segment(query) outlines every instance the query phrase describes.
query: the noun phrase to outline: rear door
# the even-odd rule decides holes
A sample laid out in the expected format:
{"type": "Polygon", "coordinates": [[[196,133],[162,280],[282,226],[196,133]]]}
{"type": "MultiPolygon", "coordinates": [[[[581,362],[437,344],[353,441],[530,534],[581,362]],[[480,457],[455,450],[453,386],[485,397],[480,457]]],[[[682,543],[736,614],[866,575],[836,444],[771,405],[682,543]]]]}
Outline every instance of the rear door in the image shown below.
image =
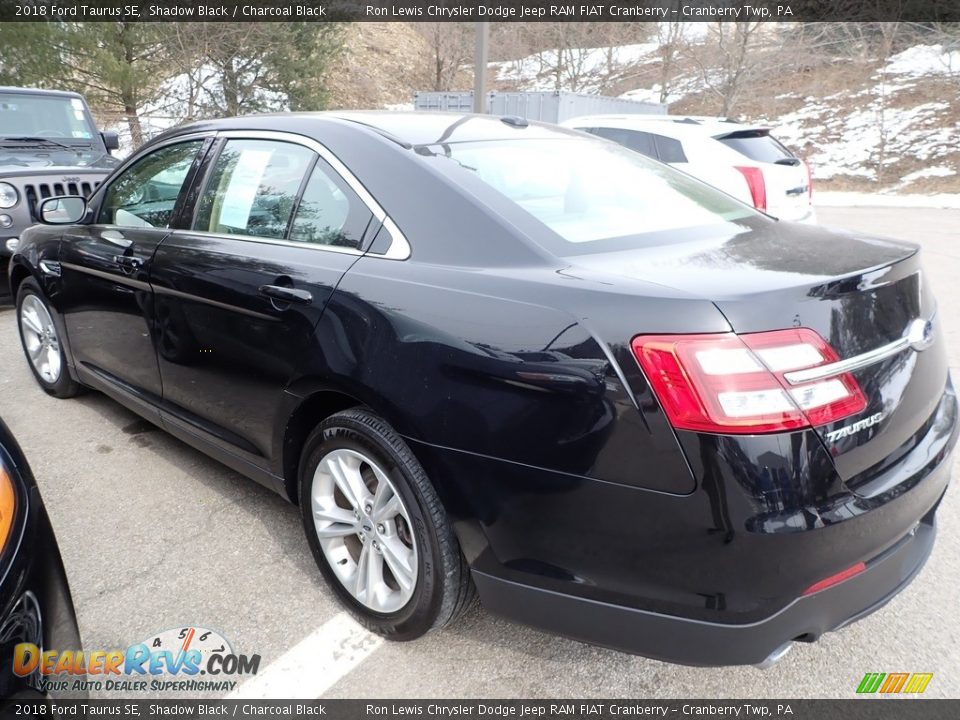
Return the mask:
{"type": "Polygon", "coordinates": [[[761,168],[765,184],[767,207],[767,212],[777,218],[791,221],[802,220],[810,213],[811,195],[809,171],[805,163],[769,134],[769,130],[762,128],[733,131],[714,138],[750,162],[746,163],[761,168]]]}
{"type": "Polygon", "coordinates": [[[298,371],[321,351],[314,332],[326,304],[341,278],[362,253],[365,242],[380,227],[371,210],[335,168],[320,145],[299,136],[276,133],[238,133],[223,133],[205,169],[205,180],[192,211],[190,229],[172,233],[157,252],[150,279],[157,295],[155,314],[158,327],[158,360],[163,383],[164,421],[174,433],[192,435],[213,444],[232,459],[270,472],[279,453],[276,428],[282,429],[285,419],[277,417],[285,388],[298,371]]]}
{"type": "Polygon", "coordinates": [[[71,226],[65,230],[61,247],[62,306],[71,348],[84,380],[124,393],[124,399],[139,398],[149,403],[158,400],[162,394],[159,370],[153,345],[152,292],[148,281],[155,250],[168,234],[183,204],[183,189],[188,186],[206,148],[207,138],[194,136],[163,145],[129,165],[95,196],[91,210],[95,215],[92,224],[71,226]]]}

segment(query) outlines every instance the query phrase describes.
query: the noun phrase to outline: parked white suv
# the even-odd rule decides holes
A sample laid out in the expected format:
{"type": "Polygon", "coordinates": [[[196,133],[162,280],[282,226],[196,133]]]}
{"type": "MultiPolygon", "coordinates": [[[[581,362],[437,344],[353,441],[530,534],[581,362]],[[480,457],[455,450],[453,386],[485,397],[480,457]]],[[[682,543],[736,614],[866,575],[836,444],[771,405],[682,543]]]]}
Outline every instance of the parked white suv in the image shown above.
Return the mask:
{"type": "Polygon", "coordinates": [[[676,116],[598,115],[573,118],[564,122],[563,126],[587,132],[612,140],[638,152],[676,167],[777,218],[791,221],[812,223],[817,221],[812,205],[812,181],[809,166],[774,138],[767,127],[737,123],[720,118],[676,116]]]}

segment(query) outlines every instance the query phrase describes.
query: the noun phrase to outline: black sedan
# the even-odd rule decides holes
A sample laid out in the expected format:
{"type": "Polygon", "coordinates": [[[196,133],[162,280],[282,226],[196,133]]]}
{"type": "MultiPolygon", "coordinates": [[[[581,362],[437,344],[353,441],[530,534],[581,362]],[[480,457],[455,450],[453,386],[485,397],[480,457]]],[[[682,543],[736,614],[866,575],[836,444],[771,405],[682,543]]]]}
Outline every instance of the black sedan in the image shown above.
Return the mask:
{"type": "MultiPolygon", "coordinates": [[[[30,468],[21,450],[5,424],[0,419],[0,700],[31,700],[87,697],[84,690],[74,691],[74,682],[86,680],[84,675],[44,676],[40,671],[39,652],[47,650],[76,652],[82,650],[72,601],[57,543],[30,468]]],[[[0,715],[5,714],[4,706],[0,704],[0,715]]]]}
{"type": "Polygon", "coordinates": [[[26,357],[41,387],[57,397],[72,397],[83,385],[102,391],[174,435],[299,504],[309,545],[333,593],[368,627],[394,640],[412,639],[455,620],[477,592],[489,611],[588,641],[671,661],[699,664],[762,664],[878,608],[916,576],[933,547],[935,510],[945,491],[957,429],[957,406],[934,302],[915,246],[776,221],[683,174],[599,138],[517,119],[438,114],[342,114],[245,117],[197,124],[166,133],[130,157],[90,198],[50,198],[41,208],[45,223],[24,233],[10,270],[26,357]]]}

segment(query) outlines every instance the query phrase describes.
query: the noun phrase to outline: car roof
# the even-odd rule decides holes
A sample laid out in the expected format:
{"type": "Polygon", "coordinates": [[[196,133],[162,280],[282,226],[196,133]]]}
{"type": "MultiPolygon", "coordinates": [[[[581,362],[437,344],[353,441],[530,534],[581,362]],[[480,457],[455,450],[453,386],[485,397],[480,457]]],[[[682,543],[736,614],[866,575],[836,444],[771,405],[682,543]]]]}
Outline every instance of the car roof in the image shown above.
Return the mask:
{"type": "Polygon", "coordinates": [[[0,86],[0,93],[11,93],[37,95],[57,96],[73,98],[84,98],[81,94],[71,91],[55,90],[39,88],[33,88],[6,86],[0,86]]]}
{"type": "Polygon", "coordinates": [[[265,114],[251,115],[204,121],[178,128],[165,134],[179,134],[189,131],[247,129],[265,129],[295,132],[309,136],[324,122],[348,123],[365,127],[394,142],[411,147],[460,142],[529,138],[543,138],[579,135],[574,131],[554,125],[524,120],[520,118],[457,113],[398,111],[327,111],[265,114]]]}
{"type": "Polygon", "coordinates": [[[651,130],[655,129],[671,136],[707,136],[714,137],[736,132],[757,130],[766,131],[770,129],[767,125],[741,123],[722,117],[625,114],[611,114],[576,117],[565,122],[564,126],[585,127],[592,123],[602,126],[623,128],[627,129],[641,127],[651,130]]]}

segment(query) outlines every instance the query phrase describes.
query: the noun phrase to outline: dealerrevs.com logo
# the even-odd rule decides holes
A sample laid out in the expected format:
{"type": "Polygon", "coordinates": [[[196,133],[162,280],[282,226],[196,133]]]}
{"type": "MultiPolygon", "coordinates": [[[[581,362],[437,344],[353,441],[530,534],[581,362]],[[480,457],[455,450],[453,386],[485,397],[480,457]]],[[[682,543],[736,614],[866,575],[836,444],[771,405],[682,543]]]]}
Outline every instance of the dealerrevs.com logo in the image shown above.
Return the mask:
{"type": "Polygon", "coordinates": [[[212,691],[227,692],[233,690],[238,683],[237,677],[257,674],[261,655],[236,654],[230,641],[216,631],[200,627],[187,626],[164,631],[122,650],[96,650],[44,649],[33,643],[21,643],[14,647],[14,671],[18,676],[28,678],[31,685],[42,692],[72,690],[133,692],[140,691],[212,691]]]}

